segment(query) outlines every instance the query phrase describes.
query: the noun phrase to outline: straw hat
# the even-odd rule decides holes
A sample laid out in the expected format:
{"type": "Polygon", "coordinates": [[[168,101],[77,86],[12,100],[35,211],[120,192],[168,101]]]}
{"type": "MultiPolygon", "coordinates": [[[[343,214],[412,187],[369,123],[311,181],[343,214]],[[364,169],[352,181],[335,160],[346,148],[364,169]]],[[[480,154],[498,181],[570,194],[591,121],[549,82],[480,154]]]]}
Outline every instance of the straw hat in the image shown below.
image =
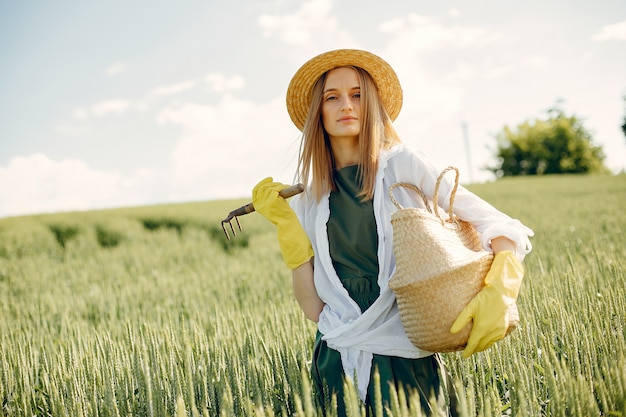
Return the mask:
{"type": "Polygon", "coordinates": [[[303,130],[311,101],[311,94],[316,81],[327,71],[344,66],[353,66],[361,68],[368,72],[377,86],[383,105],[391,119],[395,120],[401,110],[403,95],[399,80],[395,72],[388,63],[376,55],[366,51],[350,49],[340,49],[323,53],[307,61],[294,75],[287,90],[286,101],[288,112],[293,122],[299,130],[303,130]]]}

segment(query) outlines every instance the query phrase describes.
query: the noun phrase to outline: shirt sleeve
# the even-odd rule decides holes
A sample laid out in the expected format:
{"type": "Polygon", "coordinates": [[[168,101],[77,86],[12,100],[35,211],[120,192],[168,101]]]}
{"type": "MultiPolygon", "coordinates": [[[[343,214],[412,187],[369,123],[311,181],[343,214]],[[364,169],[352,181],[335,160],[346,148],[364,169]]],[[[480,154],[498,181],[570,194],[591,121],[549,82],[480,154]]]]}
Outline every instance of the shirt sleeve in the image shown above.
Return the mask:
{"type": "Polygon", "coordinates": [[[491,250],[490,244],[492,239],[501,236],[508,238],[514,242],[516,246],[516,250],[515,254],[520,261],[532,250],[532,245],[529,238],[534,236],[534,232],[528,227],[522,224],[520,220],[512,218],[506,214],[498,210],[490,204],[461,186],[460,185],[455,196],[454,209],[454,213],[460,218],[471,223],[480,234],[481,242],[485,249],[491,250]]]}
{"type": "MultiPolygon", "coordinates": [[[[454,214],[463,220],[472,224],[480,235],[482,246],[487,250],[491,251],[491,240],[497,237],[502,236],[512,240],[516,246],[516,257],[521,261],[533,249],[529,238],[534,236],[534,232],[518,220],[510,217],[459,184],[454,200],[453,207],[454,214]]],[[[417,151],[411,151],[410,163],[401,169],[411,171],[404,174],[412,176],[412,180],[424,193],[431,201],[434,197],[435,185],[437,178],[443,169],[432,164],[425,155],[417,151]]],[[[450,172],[445,175],[441,183],[439,191],[438,204],[446,213],[449,208],[450,198],[454,185],[454,173],[450,172]]]]}

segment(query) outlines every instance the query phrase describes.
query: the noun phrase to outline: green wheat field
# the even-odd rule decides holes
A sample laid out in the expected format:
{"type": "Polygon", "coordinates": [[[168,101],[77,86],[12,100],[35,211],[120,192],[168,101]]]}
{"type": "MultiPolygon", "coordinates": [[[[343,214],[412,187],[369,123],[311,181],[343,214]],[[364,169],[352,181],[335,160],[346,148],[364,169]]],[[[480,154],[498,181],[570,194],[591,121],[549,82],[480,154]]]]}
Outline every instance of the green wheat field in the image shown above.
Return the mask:
{"type": "MultiPolygon", "coordinates": [[[[229,211],[248,201],[234,200],[41,215],[0,219],[0,416],[317,416],[311,401],[308,369],[316,326],[303,317],[292,294],[290,273],[282,263],[273,226],[256,213],[240,218],[244,230],[229,242],[224,238],[220,223],[229,211]]],[[[626,175],[610,176],[557,176],[514,178],[468,187],[497,207],[535,229],[534,250],[525,260],[526,275],[518,303],[521,318],[520,327],[503,341],[465,361],[458,352],[443,355],[461,396],[462,416],[626,416],[626,175]]],[[[391,408],[394,416],[419,415],[406,406],[401,397],[391,408]]],[[[353,392],[348,391],[351,416],[363,416],[353,392]]]]}

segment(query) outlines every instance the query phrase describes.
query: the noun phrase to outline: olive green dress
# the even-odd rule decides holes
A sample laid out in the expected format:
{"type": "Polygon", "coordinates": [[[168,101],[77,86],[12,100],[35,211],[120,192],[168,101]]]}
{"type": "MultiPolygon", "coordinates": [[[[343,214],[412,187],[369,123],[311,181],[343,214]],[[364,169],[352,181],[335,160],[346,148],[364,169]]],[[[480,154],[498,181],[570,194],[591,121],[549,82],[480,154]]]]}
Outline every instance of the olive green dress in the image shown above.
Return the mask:
{"type": "MultiPolygon", "coordinates": [[[[330,193],[330,215],[327,225],[330,252],[334,267],[343,285],[351,297],[363,311],[367,310],[379,296],[377,251],[378,239],[372,200],[361,202],[361,197],[357,197],[360,187],[357,177],[357,165],[347,167],[335,172],[335,180],[338,190],[330,193]]],[[[372,371],[379,370],[383,403],[389,403],[390,397],[389,384],[392,383],[396,389],[401,386],[406,392],[418,390],[429,397],[433,392],[439,394],[441,386],[437,360],[434,355],[420,359],[413,359],[385,356],[375,354],[373,358],[372,371]]],[[[312,365],[312,378],[315,386],[316,398],[321,407],[327,406],[333,393],[337,394],[338,416],[345,415],[345,409],[343,405],[343,374],[340,353],[328,347],[325,341],[321,340],[322,335],[318,332],[314,346],[312,365]]],[[[370,378],[366,405],[374,398],[374,384],[370,378]]],[[[422,409],[429,407],[427,399],[422,394],[422,409]]]]}

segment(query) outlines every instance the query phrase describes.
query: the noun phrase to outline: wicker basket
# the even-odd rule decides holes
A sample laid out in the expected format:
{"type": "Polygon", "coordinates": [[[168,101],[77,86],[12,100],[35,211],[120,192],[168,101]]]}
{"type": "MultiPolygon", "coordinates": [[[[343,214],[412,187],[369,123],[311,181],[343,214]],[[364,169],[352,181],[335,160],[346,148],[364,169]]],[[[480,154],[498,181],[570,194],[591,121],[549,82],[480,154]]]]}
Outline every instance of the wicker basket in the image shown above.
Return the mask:
{"type": "MultiPolygon", "coordinates": [[[[389,188],[389,196],[398,209],[391,217],[394,234],[394,252],[396,260],[396,272],[389,283],[390,288],[395,292],[403,325],[411,342],[420,349],[435,352],[448,352],[460,350],[466,346],[471,330],[471,322],[457,334],[451,334],[449,330],[457,317],[466,305],[484,287],[484,279],[493,261],[493,254],[483,249],[477,233],[471,224],[457,218],[453,213],[453,205],[458,183],[459,173],[457,168],[449,167],[442,172],[437,180],[433,201],[438,201],[439,186],[444,175],[453,169],[456,173],[455,184],[451,194],[447,220],[441,217],[436,204],[431,204],[418,187],[405,183],[396,183],[389,188]],[[408,188],[416,192],[423,200],[427,209],[404,208],[395,199],[392,192],[395,187],[408,188]]],[[[519,318],[517,307],[513,303],[508,312],[510,325],[507,334],[518,326],[519,318]]]]}

